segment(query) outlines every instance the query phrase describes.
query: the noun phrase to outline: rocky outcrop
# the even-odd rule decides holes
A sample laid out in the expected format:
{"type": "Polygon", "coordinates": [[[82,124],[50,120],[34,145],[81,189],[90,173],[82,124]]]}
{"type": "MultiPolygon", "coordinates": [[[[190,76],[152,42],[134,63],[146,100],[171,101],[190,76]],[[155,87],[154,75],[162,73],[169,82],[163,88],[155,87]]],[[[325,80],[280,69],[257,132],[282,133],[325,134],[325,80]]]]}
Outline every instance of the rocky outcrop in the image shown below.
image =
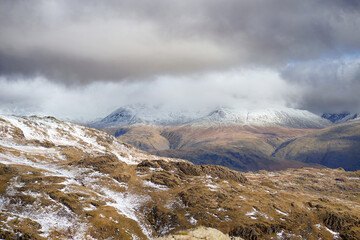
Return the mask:
{"type": "Polygon", "coordinates": [[[230,236],[224,234],[220,231],[213,228],[203,227],[199,227],[197,228],[185,231],[182,231],[175,234],[164,237],[156,238],[156,240],[204,240],[202,239],[211,240],[242,240],[242,238],[238,237],[228,237],[230,236]]]}
{"type": "Polygon", "coordinates": [[[180,179],[189,176],[208,176],[225,180],[232,180],[241,183],[245,183],[247,180],[242,173],[221,166],[211,165],[195,165],[189,162],[184,161],[178,162],[168,162],[161,160],[150,161],[146,160],[137,165],[137,171],[149,171],[150,168],[161,169],[161,173],[152,174],[151,181],[157,184],[168,185],[166,186],[173,187],[180,184],[180,181],[175,179],[180,179]]]}

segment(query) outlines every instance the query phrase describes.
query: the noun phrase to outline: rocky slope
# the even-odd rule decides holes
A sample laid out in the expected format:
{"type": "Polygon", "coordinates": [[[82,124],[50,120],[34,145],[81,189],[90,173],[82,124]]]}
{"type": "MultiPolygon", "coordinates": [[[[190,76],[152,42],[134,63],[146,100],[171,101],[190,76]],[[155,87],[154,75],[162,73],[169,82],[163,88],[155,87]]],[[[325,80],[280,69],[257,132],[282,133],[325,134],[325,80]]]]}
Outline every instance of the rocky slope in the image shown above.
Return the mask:
{"type": "Polygon", "coordinates": [[[342,112],[344,113],[323,113],[321,117],[330,121],[335,124],[344,123],[346,122],[360,117],[360,114],[358,113],[342,112]]]}
{"type": "Polygon", "coordinates": [[[124,144],[104,132],[64,122],[51,118],[0,116],[0,238],[5,239],[146,239],[163,236],[199,226],[214,228],[229,236],[252,239],[359,239],[360,213],[360,173],[340,170],[303,168],[274,172],[250,172],[242,174],[224,167],[207,165],[197,166],[183,160],[158,157],[146,153],[124,144]]]}

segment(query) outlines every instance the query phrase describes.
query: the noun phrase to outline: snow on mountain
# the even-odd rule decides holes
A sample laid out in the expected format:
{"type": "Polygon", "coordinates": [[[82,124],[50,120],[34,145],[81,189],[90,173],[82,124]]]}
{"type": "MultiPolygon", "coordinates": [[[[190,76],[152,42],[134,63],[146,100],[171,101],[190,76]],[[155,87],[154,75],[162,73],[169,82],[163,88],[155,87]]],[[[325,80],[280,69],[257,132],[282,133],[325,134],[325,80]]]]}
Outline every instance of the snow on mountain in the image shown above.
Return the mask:
{"type": "Polygon", "coordinates": [[[250,111],[240,109],[228,108],[219,108],[211,111],[205,110],[195,112],[187,111],[174,111],[163,109],[159,107],[154,107],[143,105],[132,105],[130,106],[121,107],[103,119],[91,125],[92,126],[97,128],[116,127],[127,126],[137,124],[168,125],[177,125],[190,124],[196,126],[232,124],[262,126],[276,125],[279,126],[295,128],[322,128],[330,125],[331,122],[316,115],[308,111],[288,108],[273,109],[269,109],[250,111]]]}
{"type": "Polygon", "coordinates": [[[330,121],[333,123],[337,124],[346,122],[360,117],[360,113],[355,113],[346,112],[342,113],[324,113],[321,117],[330,121]]]}
{"type": "Polygon", "coordinates": [[[143,124],[166,125],[179,125],[193,121],[201,116],[205,115],[204,111],[174,111],[155,106],[151,106],[140,104],[133,105],[129,105],[121,107],[110,114],[103,119],[90,125],[92,127],[101,128],[117,126],[124,126],[136,124],[143,124]]]}
{"type": "Polygon", "coordinates": [[[262,110],[248,111],[226,108],[222,108],[212,112],[207,116],[203,118],[198,120],[198,123],[203,124],[237,124],[255,126],[278,126],[294,128],[321,128],[329,126],[332,123],[308,111],[304,110],[300,110],[288,108],[276,109],[268,109],[262,110]]]}

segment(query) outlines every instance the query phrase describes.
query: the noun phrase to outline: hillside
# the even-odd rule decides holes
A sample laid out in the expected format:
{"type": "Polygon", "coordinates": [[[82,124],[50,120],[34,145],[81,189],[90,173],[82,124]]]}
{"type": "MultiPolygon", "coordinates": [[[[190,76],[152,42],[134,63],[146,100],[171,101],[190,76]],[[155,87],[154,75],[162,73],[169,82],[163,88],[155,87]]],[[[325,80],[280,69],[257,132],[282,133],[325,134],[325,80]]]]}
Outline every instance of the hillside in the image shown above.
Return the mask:
{"type": "Polygon", "coordinates": [[[0,124],[0,238],[6,239],[146,239],[176,233],[181,230],[191,229],[200,225],[217,229],[228,235],[250,239],[340,239],[359,239],[360,194],[359,172],[345,172],[340,169],[315,169],[307,168],[274,172],[249,172],[244,174],[218,166],[197,166],[183,160],[153,156],[122,143],[113,137],[101,131],[59,121],[53,118],[1,116],[0,124]]]}
{"type": "Polygon", "coordinates": [[[333,168],[342,167],[347,170],[356,170],[360,169],[360,120],[359,118],[346,122],[342,124],[335,125],[298,138],[293,141],[289,141],[285,143],[274,152],[273,156],[283,159],[290,159],[307,163],[317,163],[333,168]]]}
{"type": "Polygon", "coordinates": [[[293,129],[276,126],[264,127],[257,127],[237,125],[213,126],[195,126],[190,124],[179,126],[170,126],[164,127],[144,125],[138,125],[116,128],[108,128],[103,130],[115,136],[120,140],[135,146],[141,149],[157,155],[186,159],[197,164],[213,164],[225,166],[235,170],[246,171],[250,171],[263,169],[270,170],[279,170],[291,167],[298,168],[310,165],[295,161],[279,159],[270,156],[282,143],[315,131],[314,129],[293,129]]]}

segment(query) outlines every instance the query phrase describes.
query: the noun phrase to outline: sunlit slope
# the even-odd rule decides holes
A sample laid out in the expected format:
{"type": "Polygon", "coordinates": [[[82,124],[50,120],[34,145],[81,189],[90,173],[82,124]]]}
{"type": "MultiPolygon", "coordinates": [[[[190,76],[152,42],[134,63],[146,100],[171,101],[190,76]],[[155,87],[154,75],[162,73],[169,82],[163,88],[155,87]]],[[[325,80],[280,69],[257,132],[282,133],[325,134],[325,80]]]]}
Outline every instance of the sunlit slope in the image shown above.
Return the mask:
{"type": "Polygon", "coordinates": [[[214,126],[194,126],[189,124],[181,126],[170,126],[164,127],[145,125],[139,125],[117,128],[104,129],[111,134],[117,136],[119,140],[133,145],[141,149],[157,155],[172,157],[185,159],[197,164],[213,164],[225,166],[233,169],[243,171],[264,169],[271,170],[277,170],[292,167],[297,168],[309,165],[300,162],[275,158],[270,156],[282,143],[295,138],[316,131],[313,129],[294,129],[275,126],[266,127],[240,126],[236,125],[214,126]]]}
{"type": "Polygon", "coordinates": [[[284,159],[288,159],[295,160],[307,163],[317,163],[333,168],[342,167],[347,170],[356,170],[360,169],[360,120],[354,120],[341,124],[332,126],[318,131],[309,135],[297,138],[293,141],[286,142],[274,152],[272,156],[284,159]]]}

